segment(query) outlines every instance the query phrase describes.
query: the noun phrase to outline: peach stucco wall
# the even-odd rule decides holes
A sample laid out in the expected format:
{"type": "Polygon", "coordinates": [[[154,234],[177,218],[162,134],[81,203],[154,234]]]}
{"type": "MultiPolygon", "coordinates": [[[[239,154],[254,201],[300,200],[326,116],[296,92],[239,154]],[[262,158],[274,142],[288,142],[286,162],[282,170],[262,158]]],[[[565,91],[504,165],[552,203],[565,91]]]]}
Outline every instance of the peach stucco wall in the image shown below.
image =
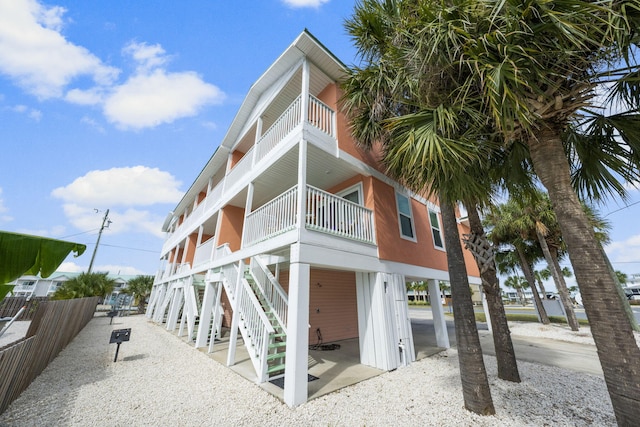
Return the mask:
{"type": "MultiPolygon", "coordinates": [[[[311,269],[310,273],[309,332],[309,344],[317,344],[317,331],[319,327],[324,343],[358,337],[357,308],[355,273],[342,271],[311,269]]],[[[289,271],[282,271],[280,275],[279,281],[288,295],[289,292],[289,271]]]]}
{"type": "Polygon", "coordinates": [[[231,158],[230,169],[234,167],[242,158],[242,157],[246,154],[238,150],[236,150],[232,153],[231,158]]]}
{"type": "Polygon", "coordinates": [[[358,146],[352,137],[348,121],[346,116],[341,110],[340,104],[341,90],[336,83],[331,83],[318,95],[318,98],[332,108],[336,113],[337,133],[338,145],[340,149],[369,165],[381,171],[385,170],[379,160],[381,157],[380,147],[376,144],[371,150],[364,149],[358,146]]]}
{"type": "Polygon", "coordinates": [[[232,251],[238,251],[241,247],[241,243],[244,215],[244,209],[230,205],[226,205],[221,211],[221,226],[216,246],[228,243],[232,251]]]}
{"type": "Polygon", "coordinates": [[[188,236],[186,244],[186,257],[185,262],[190,263],[190,265],[193,265],[193,261],[194,257],[198,234],[197,233],[193,233],[188,236]]]}
{"type": "MultiPolygon", "coordinates": [[[[411,264],[442,270],[448,270],[446,252],[434,246],[427,206],[411,197],[411,205],[416,237],[416,242],[402,238],[400,234],[394,188],[372,177],[373,183],[373,189],[376,235],[379,248],[379,254],[381,259],[411,264]]],[[[471,253],[464,249],[464,257],[468,274],[479,277],[479,271],[471,253]]],[[[469,231],[466,227],[459,225],[460,235],[469,231]]],[[[440,225],[442,221],[439,213],[440,225]]]]}

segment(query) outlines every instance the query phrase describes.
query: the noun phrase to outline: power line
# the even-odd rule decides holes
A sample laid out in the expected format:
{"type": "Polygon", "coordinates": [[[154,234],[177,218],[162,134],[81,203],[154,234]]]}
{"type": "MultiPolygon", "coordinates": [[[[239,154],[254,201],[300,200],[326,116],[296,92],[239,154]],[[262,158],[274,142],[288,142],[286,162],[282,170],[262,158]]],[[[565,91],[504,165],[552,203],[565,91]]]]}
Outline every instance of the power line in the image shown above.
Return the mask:
{"type": "Polygon", "coordinates": [[[613,213],[615,213],[622,210],[626,209],[632,206],[640,203],[640,201],[636,201],[623,207],[610,212],[604,215],[604,217],[606,217],[613,213]]]}
{"type": "Polygon", "coordinates": [[[105,244],[103,242],[102,246],[125,249],[139,251],[143,252],[158,253],[158,255],[160,251],[158,250],[152,250],[136,248],[130,247],[113,245],[105,244]]]}

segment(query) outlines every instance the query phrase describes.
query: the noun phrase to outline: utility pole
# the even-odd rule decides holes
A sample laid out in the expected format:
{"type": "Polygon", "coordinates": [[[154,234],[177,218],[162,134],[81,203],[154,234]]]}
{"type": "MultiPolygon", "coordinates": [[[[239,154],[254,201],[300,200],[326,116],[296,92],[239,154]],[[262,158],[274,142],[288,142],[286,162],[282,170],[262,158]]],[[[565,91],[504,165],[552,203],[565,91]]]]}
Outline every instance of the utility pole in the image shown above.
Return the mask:
{"type": "Polygon", "coordinates": [[[95,247],[92,256],[88,269],[87,274],[90,274],[92,270],[93,265],[96,254],[100,241],[103,230],[108,227],[111,222],[108,218],[109,210],[110,209],[107,209],[103,218],[102,225],[100,229],[95,247]]]}

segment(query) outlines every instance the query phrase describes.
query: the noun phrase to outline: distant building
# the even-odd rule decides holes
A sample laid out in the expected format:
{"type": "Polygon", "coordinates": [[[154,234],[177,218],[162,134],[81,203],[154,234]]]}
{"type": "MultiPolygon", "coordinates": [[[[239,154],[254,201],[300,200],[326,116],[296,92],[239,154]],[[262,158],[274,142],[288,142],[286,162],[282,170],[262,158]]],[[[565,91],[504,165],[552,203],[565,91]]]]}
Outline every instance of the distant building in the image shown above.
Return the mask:
{"type": "MultiPolygon", "coordinates": [[[[51,297],[60,286],[67,281],[82,274],[78,272],[55,272],[50,276],[44,279],[39,276],[27,275],[21,277],[10,283],[15,285],[10,296],[21,297],[51,297]]],[[[106,297],[104,303],[108,305],[113,304],[118,295],[127,287],[129,281],[138,275],[118,275],[108,274],[107,277],[115,280],[115,284],[112,294],[106,297]]]]}

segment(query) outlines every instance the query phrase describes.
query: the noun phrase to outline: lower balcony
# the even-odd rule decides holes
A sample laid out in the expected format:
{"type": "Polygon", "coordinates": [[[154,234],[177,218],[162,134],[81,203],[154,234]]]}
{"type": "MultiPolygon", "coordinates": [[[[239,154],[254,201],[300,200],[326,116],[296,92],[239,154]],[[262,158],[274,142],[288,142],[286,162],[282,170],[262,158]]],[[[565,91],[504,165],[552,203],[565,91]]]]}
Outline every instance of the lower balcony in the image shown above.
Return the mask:
{"type": "MultiPolygon", "coordinates": [[[[369,209],[347,200],[309,185],[307,185],[304,203],[304,225],[306,229],[360,242],[376,245],[373,218],[373,212],[369,209]]],[[[297,209],[298,187],[295,186],[249,214],[245,220],[243,246],[248,247],[286,232],[295,228],[297,224],[297,209]]]]}

